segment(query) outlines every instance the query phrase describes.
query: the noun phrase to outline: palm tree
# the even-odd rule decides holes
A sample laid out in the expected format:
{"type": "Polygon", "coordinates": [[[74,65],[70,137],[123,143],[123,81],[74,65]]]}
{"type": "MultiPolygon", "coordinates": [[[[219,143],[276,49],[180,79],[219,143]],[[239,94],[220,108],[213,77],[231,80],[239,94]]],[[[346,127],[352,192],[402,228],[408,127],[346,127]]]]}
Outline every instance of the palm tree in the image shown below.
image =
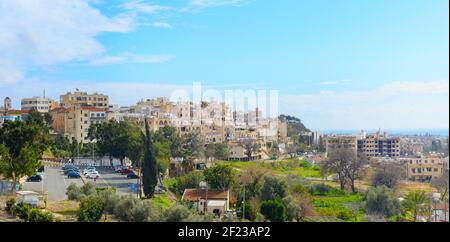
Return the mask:
{"type": "Polygon", "coordinates": [[[426,211],[428,208],[429,199],[425,191],[418,190],[420,191],[414,191],[407,194],[404,199],[402,205],[406,211],[408,211],[412,212],[414,218],[414,222],[416,222],[419,215],[426,211]]]}

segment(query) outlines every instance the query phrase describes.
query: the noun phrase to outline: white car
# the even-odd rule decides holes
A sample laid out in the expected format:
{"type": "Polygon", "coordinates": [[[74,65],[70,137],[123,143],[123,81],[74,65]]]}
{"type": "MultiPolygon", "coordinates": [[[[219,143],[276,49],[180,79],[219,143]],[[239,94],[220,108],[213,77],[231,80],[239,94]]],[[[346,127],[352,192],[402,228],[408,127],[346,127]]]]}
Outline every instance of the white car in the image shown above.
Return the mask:
{"type": "Polygon", "coordinates": [[[91,172],[93,173],[89,173],[85,174],[86,178],[91,179],[96,179],[100,177],[98,173],[99,172],[91,172]]]}
{"type": "Polygon", "coordinates": [[[89,173],[97,173],[98,175],[98,171],[97,171],[94,169],[86,169],[88,170],[84,170],[83,174],[85,174],[85,175],[89,173]]]}
{"type": "Polygon", "coordinates": [[[90,170],[86,171],[82,174],[86,175],[90,174],[94,174],[98,175],[99,174],[98,171],[93,170],[90,170]]]}

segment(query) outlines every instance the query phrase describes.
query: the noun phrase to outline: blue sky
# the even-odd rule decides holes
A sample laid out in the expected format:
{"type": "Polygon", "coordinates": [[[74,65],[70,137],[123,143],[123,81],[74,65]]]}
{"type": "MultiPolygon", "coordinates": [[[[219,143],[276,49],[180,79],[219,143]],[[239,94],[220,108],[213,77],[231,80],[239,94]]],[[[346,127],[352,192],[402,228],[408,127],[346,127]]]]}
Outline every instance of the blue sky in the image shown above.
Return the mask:
{"type": "Polygon", "coordinates": [[[448,128],[449,118],[449,46],[449,2],[445,0],[188,0],[161,1],[77,0],[67,1],[37,0],[5,0],[0,3],[0,59],[0,97],[11,96],[17,105],[20,98],[41,94],[44,87],[48,96],[58,99],[59,94],[77,87],[89,91],[99,91],[110,95],[113,102],[128,106],[140,99],[169,94],[173,88],[189,86],[196,80],[204,85],[220,89],[241,88],[276,89],[280,91],[280,112],[299,116],[312,129],[407,128],[448,128]]]}

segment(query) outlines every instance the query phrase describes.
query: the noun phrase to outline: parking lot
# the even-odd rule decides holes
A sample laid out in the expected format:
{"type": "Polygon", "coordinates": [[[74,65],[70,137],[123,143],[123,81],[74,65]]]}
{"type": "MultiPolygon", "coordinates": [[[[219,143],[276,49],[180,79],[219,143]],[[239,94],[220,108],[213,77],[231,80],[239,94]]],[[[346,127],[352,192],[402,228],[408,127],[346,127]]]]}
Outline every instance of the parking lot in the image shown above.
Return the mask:
{"type": "MultiPolygon", "coordinates": [[[[63,174],[61,167],[46,167],[43,176],[43,181],[39,182],[25,182],[23,188],[25,190],[37,192],[41,194],[48,192],[48,200],[51,201],[67,200],[66,189],[72,182],[81,187],[84,183],[82,179],[68,179],[66,175],[63,174]]],[[[130,187],[133,183],[137,184],[137,179],[127,179],[126,175],[122,175],[114,172],[111,168],[96,168],[100,175],[100,177],[95,182],[97,186],[101,188],[110,188],[115,187],[118,195],[124,195],[133,194],[130,187]]],[[[94,182],[93,178],[85,180],[94,182]]],[[[84,168],[80,167],[80,171],[84,168]]]]}

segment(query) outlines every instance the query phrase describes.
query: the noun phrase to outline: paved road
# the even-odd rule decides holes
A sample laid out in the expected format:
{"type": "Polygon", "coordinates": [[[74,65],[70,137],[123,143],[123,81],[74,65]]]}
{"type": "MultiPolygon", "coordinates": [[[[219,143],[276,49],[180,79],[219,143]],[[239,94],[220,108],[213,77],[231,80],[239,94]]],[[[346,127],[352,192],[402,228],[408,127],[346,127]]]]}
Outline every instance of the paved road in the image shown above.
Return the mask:
{"type": "Polygon", "coordinates": [[[97,187],[103,187],[108,188],[115,187],[118,195],[124,195],[135,194],[131,191],[130,187],[133,183],[137,185],[137,179],[127,179],[126,175],[122,175],[118,173],[114,173],[111,169],[107,169],[97,168],[100,174],[100,177],[96,182],[97,187]]]}
{"type": "Polygon", "coordinates": [[[53,201],[63,200],[67,200],[66,191],[68,187],[72,182],[82,187],[83,183],[81,179],[69,179],[62,172],[61,168],[55,167],[45,167],[44,178],[42,182],[24,182],[24,190],[28,190],[37,192],[41,194],[48,191],[48,200],[53,201]]]}

